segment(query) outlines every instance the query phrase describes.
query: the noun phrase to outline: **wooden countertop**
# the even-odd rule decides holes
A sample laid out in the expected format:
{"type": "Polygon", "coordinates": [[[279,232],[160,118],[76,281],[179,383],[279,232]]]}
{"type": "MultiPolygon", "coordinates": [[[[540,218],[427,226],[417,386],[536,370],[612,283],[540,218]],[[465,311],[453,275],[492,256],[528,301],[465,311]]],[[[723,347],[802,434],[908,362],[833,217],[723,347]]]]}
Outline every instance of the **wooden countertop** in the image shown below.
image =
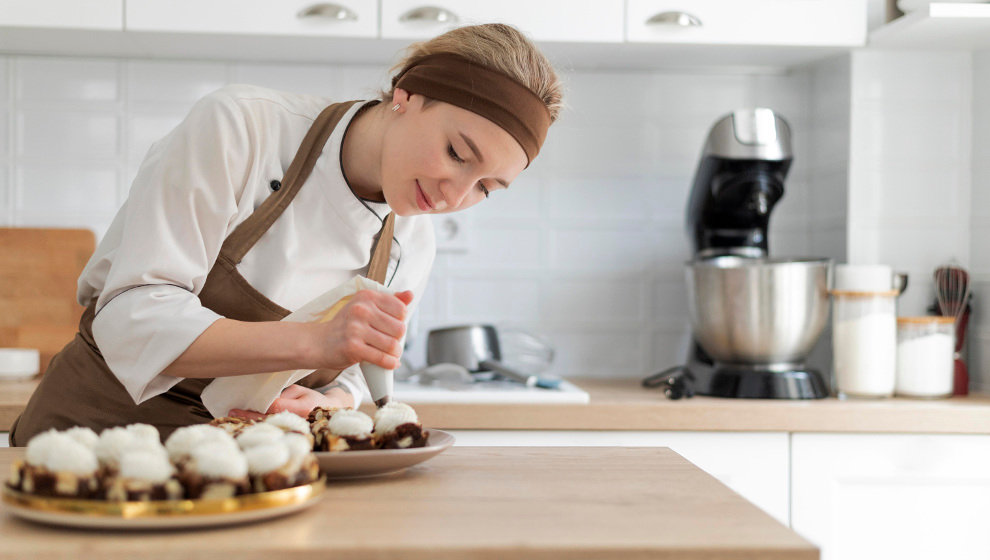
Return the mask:
{"type": "MultiPolygon", "coordinates": [[[[190,531],[138,532],[70,530],[29,523],[3,512],[0,516],[0,560],[30,558],[156,559],[160,558],[261,560],[328,557],[408,560],[462,558],[567,559],[571,558],[732,559],[819,559],[818,549],[668,448],[493,448],[455,447],[427,462],[393,476],[331,483],[323,499],[310,509],[283,518],[239,526],[190,531]]],[[[9,463],[23,455],[23,449],[0,449],[0,472],[9,472],[9,463]]]]}
{"type": "MultiPolygon", "coordinates": [[[[640,387],[639,379],[570,379],[576,384],[590,393],[590,404],[418,404],[414,405],[424,425],[440,429],[547,430],[762,431],[866,433],[919,433],[990,434],[990,397],[984,395],[928,400],[894,398],[878,400],[840,400],[833,398],[810,401],[793,401],[697,397],[672,401],[665,398],[660,391],[640,387]]],[[[6,382],[0,382],[0,430],[7,429],[23,408],[37,381],[6,382]]]]}

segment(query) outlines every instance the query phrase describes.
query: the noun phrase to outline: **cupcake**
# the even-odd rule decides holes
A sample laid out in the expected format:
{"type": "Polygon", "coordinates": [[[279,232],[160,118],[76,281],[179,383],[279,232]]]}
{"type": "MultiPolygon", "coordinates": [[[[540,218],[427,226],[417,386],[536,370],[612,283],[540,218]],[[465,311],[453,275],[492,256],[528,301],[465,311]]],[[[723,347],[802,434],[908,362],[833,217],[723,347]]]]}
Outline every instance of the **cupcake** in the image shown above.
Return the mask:
{"type": "Polygon", "coordinates": [[[372,433],[374,422],[367,414],[353,409],[344,409],[336,412],[328,421],[325,429],[320,431],[317,435],[318,441],[316,445],[316,450],[336,452],[356,450],[367,450],[376,448],[372,433]]]}
{"type": "Polygon", "coordinates": [[[312,454],[309,442],[302,434],[288,433],[282,438],[248,448],[244,452],[248,467],[252,490],[256,492],[273,491],[309,483],[318,479],[319,467],[316,457],[312,454]]]}
{"type": "Polygon", "coordinates": [[[190,457],[193,449],[201,444],[213,442],[219,445],[226,445],[229,449],[237,451],[238,447],[233,437],[226,431],[219,427],[206,424],[199,424],[180,428],[174,431],[165,442],[165,448],[172,463],[181,468],[190,457]]]}
{"type": "Polygon", "coordinates": [[[100,493],[99,463],[93,451],[72,437],[53,429],[33,437],[28,443],[24,461],[19,461],[12,466],[10,479],[7,485],[14,489],[35,495],[80,498],[91,498],[98,497],[100,493]]]}
{"type": "Polygon", "coordinates": [[[194,499],[215,499],[228,498],[249,492],[249,484],[247,463],[243,454],[238,451],[231,452],[229,446],[213,442],[207,442],[194,447],[191,451],[189,459],[183,466],[179,474],[179,479],[185,489],[187,497],[194,499]]]}
{"type": "Polygon", "coordinates": [[[182,498],[184,493],[182,486],[175,477],[175,469],[165,455],[145,449],[125,452],[119,459],[119,469],[116,475],[106,482],[106,499],[112,501],[178,500],[182,498]]]}
{"type": "Polygon", "coordinates": [[[94,448],[96,456],[99,461],[103,476],[108,479],[114,477],[119,470],[120,458],[127,452],[141,450],[160,454],[167,457],[167,452],[160,441],[157,429],[151,426],[138,424],[133,424],[125,427],[115,427],[106,429],[101,432],[94,448]]]}
{"type": "Polygon", "coordinates": [[[287,434],[282,429],[272,424],[264,423],[260,423],[247,427],[234,439],[241,449],[245,450],[255,446],[268,444],[282,439],[287,434]]]}
{"type": "Polygon", "coordinates": [[[414,410],[407,404],[391,401],[376,411],[374,422],[374,436],[377,447],[388,449],[399,449],[425,446],[429,432],[423,429],[414,410]]]}
{"type": "Polygon", "coordinates": [[[96,446],[99,440],[99,437],[97,433],[88,427],[76,426],[64,431],[63,433],[86,446],[88,448],[95,451],[96,446]]]}

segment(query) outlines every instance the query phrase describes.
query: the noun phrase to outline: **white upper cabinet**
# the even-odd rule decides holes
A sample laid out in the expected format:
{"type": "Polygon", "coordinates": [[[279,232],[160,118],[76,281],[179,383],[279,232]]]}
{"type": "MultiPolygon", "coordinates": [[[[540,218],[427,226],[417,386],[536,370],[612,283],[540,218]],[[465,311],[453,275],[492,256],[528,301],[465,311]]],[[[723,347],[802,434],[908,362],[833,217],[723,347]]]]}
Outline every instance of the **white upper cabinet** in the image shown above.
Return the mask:
{"type": "Polygon", "coordinates": [[[865,0],[627,0],[627,40],[635,42],[676,43],[683,44],[790,45],[800,46],[859,46],[865,44],[867,27],[867,8],[865,0]]]}
{"type": "Polygon", "coordinates": [[[871,46],[897,48],[928,48],[973,50],[990,49],[990,3],[964,3],[934,2],[929,5],[907,14],[873,31],[870,36],[869,42],[871,46]]]}
{"type": "Polygon", "coordinates": [[[381,0],[381,37],[393,39],[422,39],[434,36],[453,27],[481,23],[499,22],[513,25],[538,41],[597,43],[623,41],[623,0],[579,0],[563,1],[503,0],[488,2],[472,0],[381,0]]]}
{"type": "Polygon", "coordinates": [[[126,0],[125,31],[182,32],[228,34],[353,37],[375,38],[378,30],[378,2],[363,0],[335,0],[329,3],[316,0],[126,0]]]}
{"type": "Polygon", "coordinates": [[[0,27],[27,27],[50,28],[107,30],[121,30],[123,22],[123,4],[121,0],[0,0],[0,27]]]}

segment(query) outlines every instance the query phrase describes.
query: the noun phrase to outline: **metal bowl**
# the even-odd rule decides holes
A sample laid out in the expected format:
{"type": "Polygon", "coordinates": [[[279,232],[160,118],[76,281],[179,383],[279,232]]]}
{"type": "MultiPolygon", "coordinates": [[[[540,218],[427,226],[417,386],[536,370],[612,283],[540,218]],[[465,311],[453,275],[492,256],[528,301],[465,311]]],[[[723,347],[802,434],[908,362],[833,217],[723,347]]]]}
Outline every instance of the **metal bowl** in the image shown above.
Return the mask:
{"type": "Polygon", "coordinates": [[[811,351],[825,327],[828,316],[828,277],[831,264],[830,259],[756,259],[731,256],[726,256],[689,262],[686,269],[689,298],[689,311],[695,337],[703,349],[718,363],[773,365],[801,364],[811,351]]]}

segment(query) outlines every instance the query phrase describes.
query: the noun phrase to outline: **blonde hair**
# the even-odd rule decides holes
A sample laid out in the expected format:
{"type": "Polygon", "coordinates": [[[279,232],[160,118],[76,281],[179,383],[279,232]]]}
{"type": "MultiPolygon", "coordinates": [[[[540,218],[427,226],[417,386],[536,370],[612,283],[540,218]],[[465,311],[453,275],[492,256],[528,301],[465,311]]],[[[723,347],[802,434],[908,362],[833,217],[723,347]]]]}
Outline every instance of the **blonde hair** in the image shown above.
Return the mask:
{"type": "MultiPolygon", "coordinates": [[[[525,35],[512,26],[498,23],[459,27],[431,39],[410,45],[406,50],[406,56],[391,69],[397,76],[426,56],[441,53],[457,54],[471,61],[506,74],[525,85],[543,100],[550,114],[551,123],[556,120],[562,106],[562,85],[550,62],[525,35]]],[[[395,87],[381,92],[382,101],[390,102],[395,87]]]]}

